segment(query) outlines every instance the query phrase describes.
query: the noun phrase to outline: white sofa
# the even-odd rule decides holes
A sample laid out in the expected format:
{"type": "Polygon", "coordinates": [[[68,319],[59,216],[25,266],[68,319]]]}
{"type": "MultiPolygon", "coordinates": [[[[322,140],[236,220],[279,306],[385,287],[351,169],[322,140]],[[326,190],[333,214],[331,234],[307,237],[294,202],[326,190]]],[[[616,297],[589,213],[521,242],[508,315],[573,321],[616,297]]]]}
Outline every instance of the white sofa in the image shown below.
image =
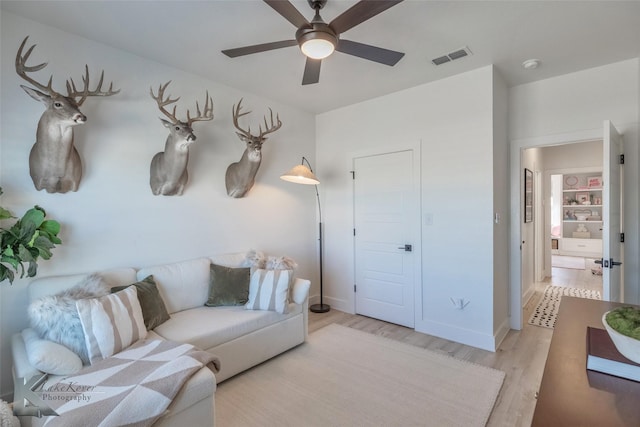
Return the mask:
{"type": "MultiPolygon", "coordinates": [[[[308,333],[308,297],[310,281],[297,278],[293,281],[287,313],[283,314],[265,310],[247,310],[242,306],[204,307],[208,294],[211,263],[229,267],[245,266],[245,253],[218,255],[140,269],[124,268],[99,273],[113,286],[127,285],[143,279],[152,274],[171,318],[148,333],[148,337],[188,343],[219,356],[221,368],[215,376],[209,368],[203,368],[187,381],[165,413],[155,424],[159,426],[210,426],[214,424],[214,395],[216,384],[304,342],[308,333]]],[[[76,285],[86,274],[39,278],[30,283],[28,290],[30,301],[45,295],[50,295],[76,285]]],[[[14,383],[20,378],[28,379],[42,373],[30,364],[22,334],[18,333],[12,337],[13,369],[14,383]]],[[[45,418],[21,417],[22,425],[42,425],[45,418]]]]}

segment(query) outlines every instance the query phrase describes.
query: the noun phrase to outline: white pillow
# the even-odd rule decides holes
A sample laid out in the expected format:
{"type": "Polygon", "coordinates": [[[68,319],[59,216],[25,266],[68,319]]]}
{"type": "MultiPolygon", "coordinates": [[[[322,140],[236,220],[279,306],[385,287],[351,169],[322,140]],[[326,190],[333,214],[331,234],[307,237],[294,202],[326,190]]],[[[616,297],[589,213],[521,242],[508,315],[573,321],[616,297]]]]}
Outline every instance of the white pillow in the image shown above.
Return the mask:
{"type": "Polygon", "coordinates": [[[37,369],[45,373],[56,375],[69,375],[78,372],[83,366],[82,361],[78,355],[65,346],[52,341],[41,339],[33,329],[27,328],[21,332],[30,364],[37,369]]]}
{"type": "Polygon", "coordinates": [[[137,295],[137,290],[135,286],[131,286],[123,290],[100,298],[78,300],[76,304],[84,333],[89,358],[91,363],[101,360],[121,351],[137,341],[146,337],[147,331],[145,326],[141,308],[137,295]]]}
{"type": "Polygon", "coordinates": [[[187,261],[144,268],[137,272],[137,279],[142,280],[152,274],[169,313],[170,314],[184,310],[203,306],[208,299],[210,276],[210,267],[211,261],[207,257],[187,261]]]}
{"type": "Polygon", "coordinates": [[[249,299],[244,308],[251,310],[268,310],[277,312],[283,314],[287,311],[290,278],[292,274],[292,270],[274,270],[256,269],[251,276],[249,292],[249,299]]]}

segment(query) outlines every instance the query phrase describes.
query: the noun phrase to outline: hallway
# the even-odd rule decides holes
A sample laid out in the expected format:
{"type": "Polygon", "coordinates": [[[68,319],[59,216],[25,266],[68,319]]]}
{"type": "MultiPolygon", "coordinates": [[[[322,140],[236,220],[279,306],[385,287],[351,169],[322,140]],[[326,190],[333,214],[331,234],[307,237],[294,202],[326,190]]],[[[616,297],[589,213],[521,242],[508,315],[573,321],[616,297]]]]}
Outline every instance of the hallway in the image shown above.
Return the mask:
{"type": "Polygon", "coordinates": [[[597,269],[599,266],[593,262],[593,258],[586,258],[585,261],[586,268],[582,269],[552,267],[552,273],[551,277],[547,277],[544,281],[536,283],[536,289],[541,290],[548,285],[571,287],[581,289],[599,291],[602,295],[602,275],[592,274],[592,269],[597,269]]]}

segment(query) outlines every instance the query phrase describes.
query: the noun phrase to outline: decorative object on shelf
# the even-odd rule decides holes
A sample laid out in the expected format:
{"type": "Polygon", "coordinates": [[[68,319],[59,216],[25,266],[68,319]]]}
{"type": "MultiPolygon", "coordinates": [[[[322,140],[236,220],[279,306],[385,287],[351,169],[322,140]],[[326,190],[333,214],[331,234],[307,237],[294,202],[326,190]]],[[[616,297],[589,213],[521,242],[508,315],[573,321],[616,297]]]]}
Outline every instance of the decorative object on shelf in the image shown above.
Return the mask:
{"type": "Polygon", "coordinates": [[[283,180],[300,184],[311,185],[315,186],[316,195],[318,207],[319,221],[319,258],[320,300],[320,304],[314,304],[310,306],[310,311],[318,313],[324,313],[330,311],[330,306],[323,303],[323,237],[322,233],[323,229],[322,216],[318,187],[319,181],[313,172],[309,162],[303,155],[301,164],[294,167],[280,177],[283,180]],[[306,162],[308,167],[303,164],[306,162]]]}
{"type": "Polygon", "coordinates": [[[567,185],[569,189],[574,189],[576,185],[577,185],[579,181],[577,177],[578,176],[569,175],[571,176],[566,176],[564,180],[565,184],[567,185]]]}
{"type": "Polygon", "coordinates": [[[159,109],[170,121],[159,118],[162,123],[169,131],[165,144],[164,151],[156,153],[152,159],[150,167],[150,186],[154,195],[182,195],[188,180],[188,167],[189,147],[196,139],[192,126],[195,121],[209,121],[213,119],[213,102],[207,91],[205,99],[204,112],[200,110],[197,100],[196,107],[197,112],[195,117],[191,117],[188,109],[186,123],[176,118],[176,108],[174,104],[172,114],[163,107],[176,102],[181,98],[170,99],[170,95],[165,98],[163,93],[171,82],[169,81],[163,85],[160,83],[157,96],[150,87],[150,95],[157,103],[159,109]]]}
{"type": "Polygon", "coordinates": [[[577,225],[576,230],[572,233],[572,237],[575,238],[590,238],[591,234],[584,224],[581,223],[577,225]]]}
{"type": "Polygon", "coordinates": [[[587,192],[579,192],[581,193],[576,193],[576,198],[579,204],[582,205],[590,205],[591,203],[590,198],[590,194],[587,192]]]}
{"type": "Polygon", "coordinates": [[[627,306],[614,309],[605,313],[602,318],[602,322],[605,328],[618,351],[624,356],[634,362],[640,364],[640,308],[627,306]]]}
{"type": "Polygon", "coordinates": [[[229,196],[235,198],[243,198],[253,186],[255,182],[255,177],[260,166],[262,157],[261,150],[262,145],[267,138],[266,135],[276,131],[283,125],[277,114],[274,122],[273,111],[269,107],[270,115],[270,124],[267,124],[266,116],[264,117],[265,131],[259,125],[259,135],[252,135],[249,126],[246,131],[240,127],[238,123],[238,118],[249,114],[251,111],[240,113],[242,98],[238,104],[233,106],[232,113],[234,126],[240,132],[236,132],[237,136],[247,145],[240,160],[229,165],[226,171],[225,178],[226,189],[229,196]]]}
{"type": "Polygon", "coordinates": [[[533,189],[534,191],[533,172],[525,167],[524,174],[524,222],[529,223],[533,221],[533,200],[534,196],[533,189]]]}
{"type": "Polygon", "coordinates": [[[601,175],[596,177],[588,177],[587,180],[587,186],[590,188],[602,188],[603,182],[602,183],[602,179],[601,175]]]}
{"type": "Polygon", "coordinates": [[[577,209],[573,211],[573,213],[574,219],[580,221],[587,221],[587,220],[591,213],[591,211],[584,209],[577,209]]]}
{"type": "Polygon", "coordinates": [[[594,205],[602,205],[602,198],[597,196],[595,197],[594,198],[594,205]]]}
{"type": "Polygon", "coordinates": [[[24,91],[35,100],[44,104],[46,108],[37,125],[36,141],[31,150],[29,158],[30,175],[37,190],[45,189],[48,193],[65,193],[69,191],[77,191],[82,177],[82,165],[80,156],[74,144],[74,136],[73,127],[86,122],[87,118],[79,109],[88,96],[109,96],[117,94],[119,90],[114,90],[111,82],[107,91],[102,91],[104,72],[103,70],[95,90],[89,90],[89,68],[85,64],[85,74],[82,79],[84,88],[78,90],[72,78],[66,81],[67,95],[62,95],[52,89],[52,75],[46,86],[29,77],[26,73],[38,71],[47,66],[47,62],[31,66],[25,65],[36,45],[31,46],[23,56],[23,50],[29,36],[26,36],[19,48],[16,57],[15,66],[17,74],[39,90],[21,85],[24,91]]]}
{"type": "MultiPolygon", "coordinates": [[[[63,243],[57,236],[60,231],[60,224],[54,220],[45,220],[46,212],[40,206],[36,206],[28,210],[21,219],[20,219],[8,229],[0,228],[0,283],[8,279],[12,284],[16,273],[20,272],[20,277],[34,277],[37,273],[37,258],[50,259],[52,255],[51,250],[58,244],[63,243]],[[24,263],[28,263],[28,267],[25,272],[24,263]]],[[[7,209],[0,207],[0,220],[15,218],[7,209]]],[[[3,190],[0,186],[0,196],[3,190]]]]}

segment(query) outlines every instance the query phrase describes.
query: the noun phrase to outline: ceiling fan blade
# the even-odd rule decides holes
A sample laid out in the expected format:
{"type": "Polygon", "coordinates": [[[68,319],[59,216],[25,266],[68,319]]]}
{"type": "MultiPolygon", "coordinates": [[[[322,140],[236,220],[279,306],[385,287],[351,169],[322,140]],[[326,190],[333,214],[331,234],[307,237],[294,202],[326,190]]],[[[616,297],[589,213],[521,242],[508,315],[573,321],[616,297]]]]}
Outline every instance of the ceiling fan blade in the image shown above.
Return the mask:
{"type": "Polygon", "coordinates": [[[322,59],[317,59],[307,58],[302,82],[302,85],[314,84],[319,82],[319,78],[322,59]]]}
{"type": "Polygon", "coordinates": [[[340,39],[336,49],[337,51],[355,56],[372,61],[391,66],[393,66],[405,55],[404,53],[382,48],[348,40],[340,39]]]}
{"type": "Polygon", "coordinates": [[[329,25],[335,32],[342,33],[367,20],[399,3],[404,0],[362,0],[331,21],[329,25]]]}
{"type": "Polygon", "coordinates": [[[270,6],[291,23],[297,28],[310,25],[307,19],[297,10],[293,4],[286,0],[263,0],[270,6]]]}
{"type": "Polygon", "coordinates": [[[261,44],[242,47],[230,49],[222,50],[222,53],[232,58],[240,56],[252,54],[276,49],[293,46],[297,46],[297,40],[285,40],[283,41],[273,42],[261,44]]]}

